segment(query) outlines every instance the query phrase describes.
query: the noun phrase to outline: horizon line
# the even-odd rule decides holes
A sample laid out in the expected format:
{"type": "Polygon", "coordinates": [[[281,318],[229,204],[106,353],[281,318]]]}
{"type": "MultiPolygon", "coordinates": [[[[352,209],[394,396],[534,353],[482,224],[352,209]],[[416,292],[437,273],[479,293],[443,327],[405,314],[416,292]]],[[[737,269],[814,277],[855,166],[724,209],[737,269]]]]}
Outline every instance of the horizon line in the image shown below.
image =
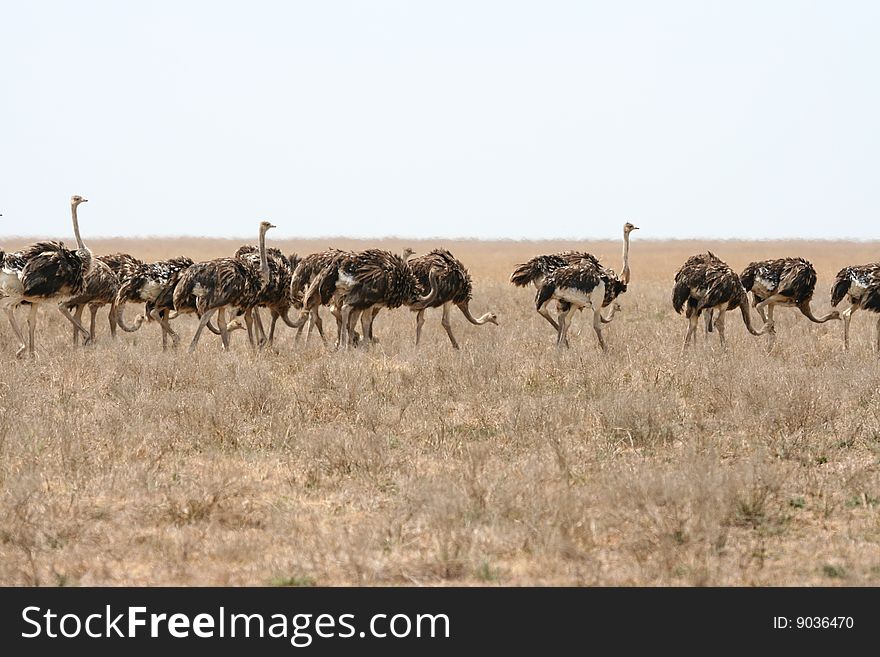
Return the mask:
{"type": "MultiPolygon", "coordinates": [[[[319,241],[348,240],[357,241],[384,240],[425,242],[431,241],[488,242],[609,242],[622,241],[621,237],[574,237],[568,236],[532,238],[528,237],[471,237],[461,236],[453,237],[443,236],[417,237],[401,235],[368,236],[326,235],[322,236],[280,236],[274,239],[281,241],[319,241]]],[[[651,237],[638,235],[633,241],[655,242],[698,241],[727,242],[850,242],[868,243],[880,241],[880,237],[865,238],[855,237],[722,237],[695,236],[691,237],[651,237]]],[[[142,240],[253,240],[253,236],[235,235],[229,236],[144,234],[124,236],[98,235],[89,237],[84,241],[125,240],[137,241],[142,240]]],[[[0,236],[0,240],[28,240],[65,239],[50,235],[33,235],[14,234],[0,236]]]]}

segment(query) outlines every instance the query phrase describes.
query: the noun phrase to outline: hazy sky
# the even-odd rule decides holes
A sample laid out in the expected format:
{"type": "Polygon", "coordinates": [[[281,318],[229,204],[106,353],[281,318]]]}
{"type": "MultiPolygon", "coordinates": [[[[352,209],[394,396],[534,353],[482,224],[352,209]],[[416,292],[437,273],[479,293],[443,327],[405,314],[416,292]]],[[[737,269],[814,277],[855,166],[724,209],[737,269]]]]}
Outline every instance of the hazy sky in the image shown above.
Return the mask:
{"type": "Polygon", "coordinates": [[[273,220],[282,236],[617,237],[626,219],[642,227],[639,237],[880,237],[880,2],[736,1],[410,1],[169,2],[37,2],[4,2],[0,17],[0,234],[70,235],[68,196],[78,192],[91,200],[80,212],[83,235],[251,235],[262,218],[273,220]]]}

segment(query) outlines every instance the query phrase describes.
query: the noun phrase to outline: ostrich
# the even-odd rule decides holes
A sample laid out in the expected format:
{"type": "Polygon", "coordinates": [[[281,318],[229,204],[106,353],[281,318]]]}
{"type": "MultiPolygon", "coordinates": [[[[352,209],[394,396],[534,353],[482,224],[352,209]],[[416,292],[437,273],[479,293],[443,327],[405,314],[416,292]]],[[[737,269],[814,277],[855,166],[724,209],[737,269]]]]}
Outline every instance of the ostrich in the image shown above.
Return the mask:
{"type": "MultiPolygon", "coordinates": [[[[556,254],[537,256],[525,263],[518,265],[510,277],[511,283],[519,287],[526,287],[532,283],[539,290],[545,278],[558,268],[567,266],[580,265],[589,265],[600,270],[604,269],[596,257],[590,253],[578,251],[568,251],[556,254]]],[[[623,228],[623,267],[619,280],[628,285],[630,278],[629,255],[629,247],[630,233],[639,228],[627,221],[623,228]]],[[[538,313],[548,321],[558,333],[559,327],[558,322],[552,318],[544,306],[538,308],[538,313]]],[[[567,312],[568,308],[565,302],[558,302],[558,309],[560,313],[567,312]]],[[[608,278],[614,277],[613,271],[608,270],[608,278]]]]}
{"type": "Polygon", "coordinates": [[[171,338],[173,345],[178,345],[179,337],[171,327],[169,322],[173,308],[173,291],[183,272],[194,264],[191,258],[180,256],[166,260],[152,263],[141,263],[134,266],[122,280],[116,299],[117,313],[117,320],[120,327],[127,332],[137,331],[144,321],[158,321],[162,331],[162,342],[163,350],[167,349],[167,339],[171,338]],[[145,312],[138,316],[133,327],[125,322],[123,310],[125,302],[145,303],[145,312]]]}
{"type": "Polygon", "coordinates": [[[412,269],[402,256],[382,250],[370,249],[341,258],[337,264],[326,267],[313,281],[305,299],[307,310],[314,305],[316,297],[322,301],[337,299],[340,305],[341,323],[340,345],[346,348],[354,346],[354,325],[360,316],[364,340],[372,341],[372,321],[375,317],[374,309],[378,307],[395,308],[405,304],[428,303],[437,296],[432,282],[432,289],[424,296],[419,295],[419,283],[412,269]]]}
{"type": "Polygon", "coordinates": [[[772,321],[768,318],[761,330],[755,330],[752,325],[747,294],[738,276],[730,267],[710,252],[689,258],[675,275],[672,302],[676,312],[680,314],[686,305],[685,314],[690,322],[682,350],[686,349],[691,339],[695,334],[700,314],[705,310],[718,312],[712,326],[718,330],[720,342],[724,346],[724,318],[726,312],[739,307],[747,330],[754,335],[761,335],[774,330],[772,321]]]}
{"type": "MultiPolygon", "coordinates": [[[[862,309],[876,313],[880,313],[880,263],[872,263],[867,265],[846,267],[837,273],[831,292],[831,303],[835,308],[845,297],[850,306],[841,313],[844,323],[844,342],[845,350],[849,350],[849,328],[852,314],[858,309],[862,309]]],[[[880,318],[878,318],[875,343],[875,349],[880,353],[880,318]]]]}
{"type": "Polygon", "coordinates": [[[67,249],[62,242],[49,241],[36,243],[18,253],[5,256],[3,269],[0,275],[0,292],[6,296],[7,313],[13,329],[21,344],[16,356],[21,356],[25,350],[34,355],[36,321],[39,304],[47,302],[56,302],[61,311],[88,339],[90,335],[65,306],[70,299],[83,293],[86,278],[93,268],[95,260],[90,250],[83,244],[79,230],[77,211],[79,205],[88,200],[76,194],[70,200],[73,228],[78,248],[74,250],[67,249]],[[28,340],[26,344],[15,319],[14,308],[26,302],[30,304],[28,319],[28,340]]]}
{"type": "Polygon", "coordinates": [[[567,334],[570,324],[570,316],[575,308],[580,309],[587,307],[593,309],[593,325],[600,347],[604,351],[608,350],[602,335],[602,324],[611,322],[620,305],[615,302],[608,317],[603,317],[601,313],[602,307],[612,304],[619,295],[627,290],[627,283],[615,276],[613,271],[598,267],[588,260],[580,264],[561,267],[549,274],[539,286],[536,296],[536,307],[540,313],[551,299],[556,299],[560,305],[557,339],[557,347],[568,346],[567,334]]]}
{"type": "Polygon", "coordinates": [[[489,311],[477,319],[472,316],[468,306],[472,296],[472,284],[470,275],[464,265],[446,249],[436,249],[425,255],[410,259],[407,262],[415,275],[422,290],[431,290],[430,273],[435,271],[435,297],[424,305],[412,307],[417,314],[416,321],[416,345],[419,344],[426,308],[442,307],[442,317],[441,322],[454,348],[458,350],[459,346],[452,332],[449,316],[450,309],[453,304],[458,307],[467,320],[474,325],[482,325],[487,323],[498,324],[496,315],[489,311]]]}
{"type": "MultiPolygon", "coordinates": [[[[90,337],[85,343],[94,343],[96,336],[95,332],[97,311],[104,305],[110,305],[108,317],[112,339],[116,337],[117,319],[116,297],[119,289],[119,277],[102,257],[95,258],[93,269],[85,277],[85,284],[82,294],[68,301],[64,306],[68,311],[76,309],[73,315],[79,324],[84,310],[88,304],[90,312],[90,326],[89,331],[90,337]]],[[[73,334],[73,343],[75,347],[79,342],[80,330],[74,325],[73,334]]]]}
{"type": "MultiPolygon", "coordinates": [[[[810,306],[817,279],[817,275],[811,263],[802,258],[781,258],[750,263],[740,276],[743,286],[752,296],[752,306],[755,307],[764,322],[773,322],[773,310],[776,305],[797,307],[811,322],[821,323],[840,318],[840,313],[835,310],[819,318],[815,317],[810,306]]],[[[769,333],[771,343],[775,333],[769,333]]]]}
{"type": "MultiPolygon", "coordinates": [[[[278,248],[270,248],[265,251],[269,270],[268,282],[260,293],[257,300],[258,304],[253,310],[253,316],[256,328],[260,335],[260,346],[267,343],[271,346],[274,340],[274,334],[277,320],[281,318],[291,328],[302,329],[302,323],[296,324],[289,318],[288,313],[292,303],[290,293],[293,270],[299,262],[299,257],[295,254],[289,257],[284,255],[278,248]],[[267,308],[270,312],[272,320],[268,336],[266,336],[258,310],[259,306],[267,308]]],[[[235,254],[235,258],[251,260],[251,266],[255,268],[260,267],[260,255],[259,248],[251,245],[239,247],[235,254]]]]}
{"type": "MultiPolygon", "coordinates": [[[[95,317],[98,309],[104,305],[110,305],[108,319],[110,326],[111,336],[115,339],[118,322],[118,311],[116,298],[120,284],[129,278],[134,270],[143,263],[138,259],[123,252],[97,257],[94,270],[87,276],[85,293],[65,304],[68,310],[75,310],[74,317],[81,322],[82,313],[88,304],[91,316],[90,324],[91,342],[95,341],[95,317]]],[[[79,330],[74,326],[73,341],[75,346],[79,341],[79,330]]]]}
{"type": "Polygon", "coordinates": [[[260,260],[259,267],[255,268],[249,258],[226,257],[196,264],[188,268],[180,278],[173,292],[174,309],[180,313],[196,312],[202,317],[189,349],[191,353],[195,350],[202,331],[216,311],[224,351],[229,349],[229,327],[226,321],[226,309],[244,312],[251,344],[254,345],[252,316],[250,311],[257,305],[259,296],[269,282],[269,267],[265,246],[265,233],[275,226],[266,220],[259,225],[259,242],[260,260]]]}
{"type": "MultiPolygon", "coordinates": [[[[705,253],[697,254],[689,257],[675,275],[674,283],[678,284],[680,279],[684,274],[683,272],[688,272],[693,268],[698,266],[722,262],[710,250],[705,253]]],[[[708,334],[713,332],[713,311],[710,307],[706,312],[704,318],[704,326],[706,338],[708,341],[708,334]]],[[[696,334],[693,337],[696,344],[696,334]]]]}
{"type": "MultiPolygon", "coordinates": [[[[377,304],[371,309],[366,317],[369,334],[368,338],[370,342],[378,343],[379,339],[375,335],[373,331],[373,324],[378,314],[385,305],[377,304]]],[[[406,264],[416,252],[412,249],[406,246],[401,253],[400,257],[406,264]]],[[[343,295],[339,295],[330,307],[335,316],[341,307],[341,303],[343,299],[343,295]]],[[[356,330],[353,334],[355,346],[359,337],[356,330]]],[[[364,318],[362,316],[362,326],[364,318]]]]}
{"type": "MultiPolygon", "coordinates": [[[[331,248],[322,252],[311,254],[303,258],[295,268],[292,275],[290,295],[294,303],[302,307],[304,317],[310,322],[306,338],[307,343],[311,335],[313,327],[317,329],[322,340],[326,342],[323,330],[322,321],[318,310],[321,305],[329,306],[337,321],[337,347],[340,342],[342,333],[340,312],[333,300],[336,285],[328,284],[322,290],[320,285],[315,284],[318,279],[329,282],[329,277],[322,274],[336,268],[343,259],[354,256],[355,253],[331,248]]],[[[298,339],[303,329],[302,320],[299,320],[300,326],[297,332],[298,339]]]]}

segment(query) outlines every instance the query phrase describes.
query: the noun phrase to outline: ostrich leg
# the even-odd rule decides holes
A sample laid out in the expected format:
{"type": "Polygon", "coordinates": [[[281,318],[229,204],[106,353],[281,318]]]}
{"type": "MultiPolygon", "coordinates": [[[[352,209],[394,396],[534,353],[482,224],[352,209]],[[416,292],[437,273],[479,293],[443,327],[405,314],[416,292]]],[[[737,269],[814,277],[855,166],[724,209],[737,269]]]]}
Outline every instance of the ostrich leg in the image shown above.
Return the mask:
{"type": "Polygon", "coordinates": [[[596,333],[600,347],[603,352],[607,352],[607,346],[602,335],[601,308],[593,309],[593,328],[596,333]]]}
{"type": "Polygon", "coordinates": [[[272,346],[274,342],[274,335],[277,321],[280,315],[276,310],[272,310],[271,313],[272,318],[268,338],[268,345],[272,346]]]}
{"type": "Polygon", "coordinates": [[[696,345],[696,336],[699,319],[698,314],[694,313],[688,318],[688,327],[682,349],[682,355],[686,352],[692,337],[696,345]]]}
{"type": "Polygon", "coordinates": [[[553,326],[554,330],[559,331],[560,326],[558,322],[551,317],[545,306],[537,311],[543,317],[553,326]]]}
{"type": "Polygon", "coordinates": [[[178,335],[171,327],[169,321],[169,313],[167,309],[159,310],[158,311],[154,309],[151,313],[152,317],[158,321],[163,331],[163,350],[165,350],[167,337],[171,337],[172,341],[172,347],[176,347],[179,343],[180,339],[178,335]]]}
{"type": "Polygon", "coordinates": [[[99,306],[97,305],[89,305],[90,315],[90,336],[88,340],[83,342],[85,344],[94,344],[96,341],[96,317],[99,306]]]}
{"type": "Polygon", "coordinates": [[[416,345],[419,345],[422,328],[425,321],[424,315],[426,310],[422,309],[417,312],[416,321],[416,345]]]}
{"type": "Polygon", "coordinates": [[[373,335],[373,325],[376,318],[383,307],[379,305],[365,311],[369,315],[367,327],[369,332],[367,338],[370,343],[377,343],[380,341],[373,335]]]}
{"type": "Polygon", "coordinates": [[[338,347],[345,349],[349,347],[349,342],[350,328],[349,324],[353,310],[351,306],[346,303],[344,303],[339,317],[337,317],[338,327],[338,336],[337,343],[338,347]]]}
{"type": "Polygon", "coordinates": [[[719,310],[717,317],[714,322],[714,328],[717,329],[721,346],[724,348],[725,346],[725,322],[726,310],[719,310]]]}
{"type": "Polygon", "coordinates": [[[117,315],[117,306],[115,302],[111,302],[108,317],[108,321],[110,326],[111,338],[114,339],[116,338],[116,333],[118,324],[117,315]]]}
{"type": "Polygon", "coordinates": [[[15,305],[7,305],[6,309],[10,324],[20,343],[20,347],[17,351],[16,356],[20,356],[27,348],[26,342],[20,329],[15,319],[14,312],[15,305]]]}
{"type": "Polygon", "coordinates": [[[216,309],[208,309],[203,315],[201,319],[189,348],[190,353],[194,352],[197,346],[201,334],[203,330],[212,316],[216,311],[216,309]]]}
{"type": "Polygon", "coordinates": [[[351,313],[349,319],[346,329],[347,347],[358,347],[359,343],[352,338],[356,333],[356,329],[357,323],[364,311],[355,308],[351,313]]]}
{"type": "MultiPolygon", "coordinates": [[[[257,339],[252,310],[250,309],[244,312],[244,317],[247,329],[249,343],[252,350],[256,350],[257,339]]],[[[225,311],[222,316],[225,320],[225,311]]],[[[220,316],[218,312],[218,317],[220,316]]]]}
{"type": "Polygon", "coordinates": [[[849,350],[849,331],[851,318],[852,314],[857,308],[856,304],[851,304],[851,306],[841,313],[841,315],[844,321],[844,342],[845,350],[849,350]]]}
{"type": "Polygon", "coordinates": [[[370,308],[368,308],[360,314],[360,320],[363,334],[365,338],[365,345],[369,346],[373,342],[371,337],[372,331],[372,321],[374,316],[370,308]]]}
{"type": "Polygon", "coordinates": [[[268,340],[266,334],[258,308],[254,308],[252,312],[255,325],[257,340],[257,344],[261,349],[267,344],[268,340]]]}
{"type": "Polygon", "coordinates": [[[64,303],[60,303],[58,307],[62,314],[83,333],[84,338],[87,344],[90,337],[90,334],[82,325],[76,318],[74,318],[66,307],[64,303]]]}
{"type": "MultiPolygon", "coordinates": [[[[221,335],[221,339],[224,351],[229,351],[229,336],[226,319],[226,306],[221,306],[218,310],[218,322],[221,335]]],[[[250,335],[252,328],[249,324],[248,330],[250,335]]],[[[246,312],[245,316],[247,322],[248,315],[246,312]]]]}
{"type": "Polygon", "coordinates": [[[454,349],[459,349],[459,346],[452,332],[451,324],[449,316],[450,302],[445,302],[442,307],[442,315],[441,322],[448,335],[454,349]]]}
{"type": "MultiPolygon", "coordinates": [[[[765,326],[769,322],[772,326],[774,319],[774,312],[775,304],[772,303],[767,305],[767,316],[765,320],[765,326]]],[[[776,334],[775,330],[768,332],[768,349],[772,349],[775,344],[776,340],[776,334]]]]}
{"type": "Polygon", "coordinates": [[[570,320],[572,309],[570,308],[567,310],[562,312],[558,317],[558,326],[559,326],[557,338],[557,348],[568,347],[567,331],[570,325],[570,320]]]}
{"type": "Polygon", "coordinates": [[[28,326],[28,349],[29,355],[33,356],[35,353],[35,332],[37,320],[37,316],[38,304],[31,304],[27,320],[28,326]]]}
{"type": "MultiPolygon", "coordinates": [[[[73,332],[72,337],[73,345],[78,347],[80,340],[80,332],[78,328],[74,325],[72,326],[73,332]]],[[[81,323],[82,315],[84,310],[85,304],[76,305],[76,309],[74,315],[77,321],[81,323]]]]}

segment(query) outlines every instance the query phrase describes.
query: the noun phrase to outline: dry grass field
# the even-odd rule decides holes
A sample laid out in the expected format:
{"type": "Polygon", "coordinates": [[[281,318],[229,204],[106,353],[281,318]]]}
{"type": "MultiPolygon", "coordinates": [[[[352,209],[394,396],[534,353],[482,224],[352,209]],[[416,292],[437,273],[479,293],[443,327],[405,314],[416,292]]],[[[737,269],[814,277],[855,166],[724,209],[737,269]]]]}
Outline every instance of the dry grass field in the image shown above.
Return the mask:
{"type": "MultiPolygon", "coordinates": [[[[855,313],[852,351],[843,353],[841,322],[814,325],[789,308],[777,310],[778,344],[768,355],[765,339],[748,336],[737,313],[728,315],[728,347],[703,342],[681,358],[686,321],[671,310],[671,274],[688,255],[710,248],[739,271],[752,259],[798,254],[812,260],[820,275],[813,308],[826,312],[832,275],[842,266],[878,260],[877,243],[800,242],[652,242],[633,234],[631,288],[621,299],[623,310],[606,329],[609,351],[601,354],[585,314],[575,316],[570,351],[556,351],[552,329],[534,312],[534,290],[515,289],[506,281],[514,264],[538,253],[585,247],[619,270],[619,243],[277,241],[268,244],[304,254],[330,246],[428,249],[443,244],[469,266],[475,282],[473,312],[496,311],[501,326],[471,326],[456,312],[452,323],[463,349],[452,351],[436,311],[429,311],[421,348],[414,348],[415,315],[405,310],[381,313],[375,325],[381,344],[349,353],[330,352],[317,341],[294,343],[292,331],[282,326],[277,353],[250,353],[243,332],[234,333],[231,353],[221,353],[219,339],[206,333],[196,354],[160,350],[160,331],[154,323],[111,342],[102,310],[97,345],[71,350],[69,324],[54,310],[41,310],[37,358],[15,360],[16,343],[4,317],[0,326],[0,584],[49,585],[879,585],[880,576],[880,361],[871,349],[876,316],[855,313]]],[[[185,253],[199,260],[232,253],[241,240],[91,240],[95,253],[123,250],[149,260],[185,253]]],[[[186,316],[176,321],[186,347],[196,323],[186,316]]]]}

